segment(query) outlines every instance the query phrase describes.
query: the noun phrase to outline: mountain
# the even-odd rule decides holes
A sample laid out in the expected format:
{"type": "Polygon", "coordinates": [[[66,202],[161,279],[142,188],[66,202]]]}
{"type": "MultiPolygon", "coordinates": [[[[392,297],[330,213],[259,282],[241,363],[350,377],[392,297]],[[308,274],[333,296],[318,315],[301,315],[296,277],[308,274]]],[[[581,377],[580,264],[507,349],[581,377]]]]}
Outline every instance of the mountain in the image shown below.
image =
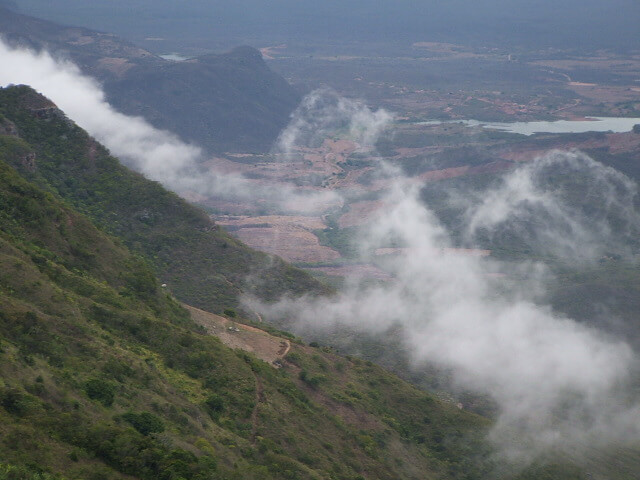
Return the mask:
{"type": "Polygon", "coordinates": [[[14,132],[29,146],[23,155],[6,160],[42,188],[55,193],[107,232],[118,237],[133,251],[151,261],[156,273],[176,296],[186,303],[215,312],[238,308],[238,297],[243,293],[251,293],[271,301],[288,291],[295,294],[312,293],[328,293],[328,289],[306,273],[290,266],[279,258],[249,249],[213,223],[205,213],[164,188],[121,165],[109,152],[73,123],[52,103],[28,87],[11,87],[0,90],[0,111],[10,126],[4,129],[14,132]]]}
{"type": "Polygon", "coordinates": [[[186,141],[195,143],[212,152],[236,151],[268,151],[280,132],[289,123],[289,116],[300,100],[299,94],[281,77],[267,67],[258,51],[250,47],[239,47],[226,54],[210,54],[180,62],[166,60],[114,35],[77,27],[69,27],[19,14],[0,6],[0,33],[11,43],[37,49],[46,49],[56,55],[70,58],[86,73],[96,78],[102,83],[109,102],[124,113],[143,116],[156,127],[172,131],[186,141]]]}
{"type": "MultiPolygon", "coordinates": [[[[163,214],[190,224],[199,220],[198,210],[187,208],[180,199],[127,170],[70,121],[51,102],[25,86],[2,89],[0,103],[0,478],[39,479],[311,479],[434,479],[541,478],[584,479],[579,469],[565,465],[535,465],[517,474],[498,467],[484,438],[491,422],[421,391],[367,361],[337,355],[331,348],[306,345],[292,335],[235,323],[231,312],[224,318],[190,307],[186,310],[162,285],[149,262],[126,246],[150,241],[136,221],[149,222],[163,214]],[[158,209],[138,218],[126,212],[143,212],[151,205],[171,205],[175,211],[158,209]],[[129,188],[124,207],[122,191],[129,188]]],[[[217,253],[235,260],[235,244],[217,253]]]]}
{"type": "Polygon", "coordinates": [[[261,152],[268,151],[280,133],[289,122],[289,117],[298,104],[300,97],[286,81],[268,68],[258,50],[247,46],[235,48],[229,53],[218,55],[211,54],[180,62],[166,62],[159,66],[147,64],[133,68],[117,79],[105,84],[110,102],[122,112],[133,115],[141,115],[157,127],[175,132],[182,138],[202,146],[210,151],[223,151],[261,152]]]}

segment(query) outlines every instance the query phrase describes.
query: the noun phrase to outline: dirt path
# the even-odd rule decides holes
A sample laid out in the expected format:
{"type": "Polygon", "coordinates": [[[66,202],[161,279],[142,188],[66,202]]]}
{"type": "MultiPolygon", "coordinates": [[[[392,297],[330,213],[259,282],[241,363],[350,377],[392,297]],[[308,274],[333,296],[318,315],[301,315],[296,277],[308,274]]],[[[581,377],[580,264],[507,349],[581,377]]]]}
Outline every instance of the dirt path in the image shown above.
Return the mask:
{"type": "Polygon", "coordinates": [[[280,348],[277,353],[278,357],[282,357],[286,356],[289,351],[291,346],[290,341],[285,339],[285,340],[281,341],[280,344],[280,348]]]}

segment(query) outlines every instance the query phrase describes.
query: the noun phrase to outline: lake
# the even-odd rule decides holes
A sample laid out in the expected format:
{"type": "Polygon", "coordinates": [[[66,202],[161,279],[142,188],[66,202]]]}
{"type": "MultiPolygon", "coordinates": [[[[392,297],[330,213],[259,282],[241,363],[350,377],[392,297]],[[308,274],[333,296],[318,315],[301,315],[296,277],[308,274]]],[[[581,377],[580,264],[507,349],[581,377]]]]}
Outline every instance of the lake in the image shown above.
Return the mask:
{"type": "Polygon", "coordinates": [[[597,132],[607,132],[622,133],[631,131],[636,124],[640,124],[640,118],[606,117],[586,117],[586,119],[573,121],[569,120],[545,121],[519,122],[502,123],[500,122],[484,122],[476,120],[426,121],[428,122],[419,122],[420,125],[434,125],[450,123],[461,123],[470,127],[480,127],[484,129],[488,129],[520,134],[529,136],[538,133],[574,133],[597,132]]]}

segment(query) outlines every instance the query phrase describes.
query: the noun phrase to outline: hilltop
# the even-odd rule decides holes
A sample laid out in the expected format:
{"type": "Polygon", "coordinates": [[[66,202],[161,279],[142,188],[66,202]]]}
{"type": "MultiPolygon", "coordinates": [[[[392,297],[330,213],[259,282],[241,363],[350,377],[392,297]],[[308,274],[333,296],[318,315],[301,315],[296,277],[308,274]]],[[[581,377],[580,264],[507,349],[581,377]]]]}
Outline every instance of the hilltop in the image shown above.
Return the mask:
{"type": "Polygon", "coordinates": [[[0,6],[0,34],[12,44],[50,51],[53,55],[71,59],[86,73],[100,81],[110,103],[124,113],[142,116],[156,127],[174,132],[186,141],[195,143],[212,152],[237,151],[268,151],[280,132],[289,123],[289,116],[300,100],[299,94],[279,75],[271,71],[264,62],[259,51],[250,47],[238,47],[227,53],[205,55],[183,61],[167,60],[114,35],[85,28],[61,25],[16,13],[0,6]]]}

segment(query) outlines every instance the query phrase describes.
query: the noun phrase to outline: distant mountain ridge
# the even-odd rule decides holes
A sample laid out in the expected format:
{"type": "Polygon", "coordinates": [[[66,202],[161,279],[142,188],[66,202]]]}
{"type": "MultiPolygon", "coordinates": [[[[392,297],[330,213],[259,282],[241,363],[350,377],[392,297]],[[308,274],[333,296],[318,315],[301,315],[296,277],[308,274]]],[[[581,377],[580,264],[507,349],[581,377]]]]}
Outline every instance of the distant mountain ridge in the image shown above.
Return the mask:
{"type": "Polygon", "coordinates": [[[0,6],[0,34],[13,45],[22,45],[35,49],[47,49],[55,55],[69,58],[79,65],[84,72],[98,79],[102,84],[109,102],[125,114],[143,116],[156,127],[168,130],[180,136],[183,140],[197,144],[210,152],[239,151],[268,151],[280,132],[289,123],[289,116],[300,100],[299,94],[280,76],[270,70],[264,62],[259,51],[250,47],[241,47],[224,54],[211,54],[181,62],[166,60],[112,34],[99,32],[84,28],[65,26],[19,14],[0,6]]]}
{"type": "Polygon", "coordinates": [[[71,14],[80,24],[116,32],[127,38],[142,41],[145,36],[162,36],[167,41],[178,40],[185,44],[239,41],[246,38],[255,38],[272,45],[283,41],[307,44],[331,42],[402,42],[409,45],[417,41],[443,41],[476,45],[480,44],[512,48],[525,47],[585,48],[589,49],[608,48],[637,49],[640,45],[637,26],[640,21],[640,4],[635,0],[563,0],[558,2],[522,0],[379,0],[375,2],[364,0],[313,2],[309,0],[277,0],[270,2],[258,0],[192,0],[188,2],[177,2],[170,0],[94,0],[90,2],[75,0],[20,0],[22,11],[62,22],[71,14]]]}

